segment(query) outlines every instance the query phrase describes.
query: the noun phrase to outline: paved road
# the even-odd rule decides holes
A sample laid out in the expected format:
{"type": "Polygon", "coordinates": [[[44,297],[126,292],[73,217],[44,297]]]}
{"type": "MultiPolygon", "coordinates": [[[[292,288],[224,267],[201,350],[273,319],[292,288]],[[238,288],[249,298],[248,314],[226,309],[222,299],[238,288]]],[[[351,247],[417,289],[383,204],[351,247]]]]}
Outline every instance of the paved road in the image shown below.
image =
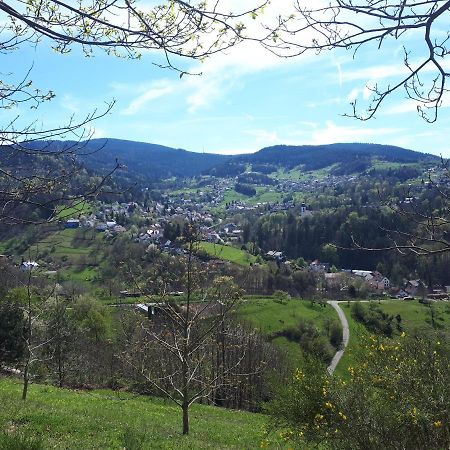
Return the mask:
{"type": "Polygon", "coordinates": [[[342,325],[343,333],[343,337],[342,341],[343,347],[341,350],[337,351],[327,369],[331,376],[335,370],[337,365],[342,357],[347,346],[349,341],[349,327],[347,319],[344,312],[339,305],[337,301],[327,301],[337,312],[342,325]]]}

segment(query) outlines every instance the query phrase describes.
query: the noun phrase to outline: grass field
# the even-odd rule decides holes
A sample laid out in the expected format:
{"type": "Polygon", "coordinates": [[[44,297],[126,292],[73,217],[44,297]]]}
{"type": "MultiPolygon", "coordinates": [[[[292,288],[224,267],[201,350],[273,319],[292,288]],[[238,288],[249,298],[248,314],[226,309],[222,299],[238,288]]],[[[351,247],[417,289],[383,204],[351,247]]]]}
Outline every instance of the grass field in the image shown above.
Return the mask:
{"type": "Polygon", "coordinates": [[[224,198],[220,206],[225,207],[226,204],[235,201],[243,201],[248,200],[249,197],[247,196],[237,192],[233,189],[228,189],[224,194],[224,198]]]}
{"type": "Polygon", "coordinates": [[[39,242],[31,246],[26,252],[25,256],[31,255],[31,257],[36,257],[35,255],[45,252],[52,253],[53,256],[59,257],[66,256],[67,258],[90,254],[93,245],[97,240],[102,239],[102,235],[98,233],[96,234],[94,230],[89,230],[86,236],[86,239],[82,246],[73,246],[73,240],[78,230],[76,229],[64,229],[59,231],[51,233],[39,242]]]}
{"type": "Polygon", "coordinates": [[[421,164],[415,163],[403,163],[399,162],[385,161],[377,159],[373,159],[372,161],[372,165],[375,169],[379,170],[398,169],[403,167],[414,168],[420,169],[422,167],[421,164]]]}
{"type": "MultiPolygon", "coordinates": [[[[41,385],[31,385],[28,400],[24,403],[20,398],[20,384],[15,380],[3,378],[0,381],[0,400],[3,406],[0,411],[0,429],[24,433],[28,435],[42,436],[45,449],[120,450],[126,448],[123,436],[127,429],[145,436],[144,449],[193,449],[256,449],[260,447],[265,419],[264,415],[222,409],[194,404],[191,409],[191,432],[189,436],[181,436],[181,416],[180,409],[167,401],[109,391],[74,391],[41,385]]],[[[285,448],[280,446],[271,448],[285,448]]]]}
{"type": "MultiPolygon", "coordinates": [[[[391,315],[396,316],[398,313],[401,317],[401,325],[408,334],[419,334],[423,331],[430,331],[433,329],[432,324],[430,307],[434,310],[435,325],[437,331],[441,330],[450,334],[450,303],[446,302],[433,302],[430,306],[422,304],[416,300],[412,301],[397,301],[393,300],[383,302],[380,306],[382,310],[391,315]]],[[[396,324],[395,319],[393,324],[396,324]]]]}
{"type": "MultiPolygon", "coordinates": [[[[431,324],[431,319],[429,307],[420,303],[416,300],[412,301],[387,300],[381,302],[378,306],[385,312],[391,315],[395,316],[399,313],[402,319],[401,324],[404,331],[409,335],[420,335],[424,332],[432,332],[445,333],[449,337],[450,329],[450,304],[445,302],[436,302],[432,305],[435,310],[435,319],[438,327],[435,331],[431,324]]],[[[350,333],[350,341],[342,359],[337,368],[335,373],[343,376],[347,376],[347,370],[349,366],[354,366],[363,360],[365,356],[365,351],[363,345],[372,333],[367,330],[364,325],[354,320],[351,314],[349,305],[343,301],[340,305],[345,313],[349,323],[350,333]]],[[[397,321],[394,319],[393,323],[394,331],[394,336],[401,334],[396,328],[397,321]]]]}
{"type": "Polygon", "coordinates": [[[63,219],[76,218],[83,214],[87,214],[91,213],[93,209],[92,205],[87,202],[81,202],[72,206],[67,206],[61,205],[57,208],[57,212],[56,217],[59,219],[63,219]]]}
{"type": "MultiPolygon", "coordinates": [[[[326,320],[338,320],[337,314],[332,307],[327,304],[324,307],[316,303],[313,304],[309,301],[298,299],[291,299],[283,303],[278,303],[271,297],[251,297],[245,299],[238,311],[239,318],[253,326],[264,335],[268,336],[274,333],[285,330],[298,324],[301,319],[313,321],[319,329],[324,330],[326,320]]],[[[278,345],[286,351],[290,360],[294,363],[301,361],[302,353],[298,344],[290,341],[283,337],[278,337],[271,341],[278,345]]]]}
{"type": "Polygon", "coordinates": [[[283,194],[279,192],[273,191],[273,187],[266,187],[260,186],[256,188],[257,194],[254,196],[249,198],[248,201],[249,204],[266,203],[275,203],[281,201],[283,197],[283,194]]]}
{"type": "Polygon", "coordinates": [[[256,257],[243,250],[233,247],[225,245],[216,244],[208,242],[200,242],[198,245],[199,249],[203,250],[213,257],[224,260],[229,261],[242,266],[248,266],[256,261],[256,257]]]}
{"type": "Polygon", "coordinates": [[[78,271],[72,268],[64,270],[63,274],[63,278],[69,280],[73,281],[90,282],[95,281],[98,275],[98,267],[88,266],[82,270],[78,271]]]}

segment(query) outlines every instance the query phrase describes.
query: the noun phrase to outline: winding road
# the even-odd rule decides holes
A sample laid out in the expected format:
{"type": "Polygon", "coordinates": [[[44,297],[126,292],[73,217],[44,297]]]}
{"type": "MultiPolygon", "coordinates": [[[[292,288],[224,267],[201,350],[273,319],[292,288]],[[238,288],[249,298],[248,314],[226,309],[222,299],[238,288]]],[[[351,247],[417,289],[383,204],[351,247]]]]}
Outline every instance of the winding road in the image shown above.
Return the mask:
{"type": "Polygon", "coordinates": [[[331,376],[334,372],[337,365],[342,357],[347,346],[349,341],[349,327],[347,319],[344,312],[337,301],[328,301],[327,303],[331,305],[336,311],[339,317],[341,324],[342,324],[343,334],[342,342],[343,348],[337,351],[327,369],[331,376]]]}

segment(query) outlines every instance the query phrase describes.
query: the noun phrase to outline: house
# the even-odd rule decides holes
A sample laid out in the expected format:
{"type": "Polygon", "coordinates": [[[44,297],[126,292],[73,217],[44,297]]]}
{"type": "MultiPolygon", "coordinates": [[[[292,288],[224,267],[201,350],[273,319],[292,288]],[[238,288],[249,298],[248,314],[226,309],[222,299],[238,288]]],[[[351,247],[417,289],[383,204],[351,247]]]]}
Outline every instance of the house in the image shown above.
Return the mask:
{"type": "Polygon", "coordinates": [[[330,264],[328,263],[322,263],[318,260],[316,260],[312,262],[309,267],[314,272],[328,272],[330,269],[330,264]]]}
{"type": "Polygon", "coordinates": [[[73,229],[76,228],[80,227],[80,220],[78,219],[71,218],[67,220],[65,224],[65,228],[73,229]]]}
{"type": "Polygon", "coordinates": [[[20,269],[23,271],[30,271],[39,267],[39,264],[37,262],[33,261],[23,261],[20,266],[20,269]]]}
{"type": "Polygon", "coordinates": [[[280,251],[269,251],[266,253],[266,257],[269,259],[275,260],[278,261],[283,261],[285,258],[282,252],[280,251]]]}
{"type": "Polygon", "coordinates": [[[224,233],[229,234],[233,233],[237,228],[238,228],[236,224],[232,223],[228,223],[230,224],[226,224],[223,228],[224,233]]]}
{"type": "Polygon", "coordinates": [[[408,280],[404,289],[410,296],[420,295],[420,292],[425,290],[425,286],[423,282],[419,279],[415,279],[417,280],[408,280]]]}
{"type": "Polygon", "coordinates": [[[117,225],[116,221],[112,221],[114,220],[110,221],[107,221],[106,224],[107,228],[112,229],[117,225]]]}
{"type": "Polygon", "coordinates": [[[312,213],[308,208],[305,203],[301,203],[303,204],[300,207],[300,216],[303,217],[311,217],[312,215],[312,213]]]}
{"type": "Polygon", "coordinates": [[[368,285],[374,289],[383,291],[389,289],[390,285],[390,280],[379,272],[375,271],[359,270],[352,270],[351,273],[356,276],[364,279],[368,284],[368,285]]]}
{"type": "Polygon", "coordinates": [[[223,242],[221,238],[218,233],[214,232],[208,232],[206,235],[206,239],[208,242],[215,243],[215,244],[223,242]]]}
{"type": "Polygon", "coordinates": [[[410,295],[407,292],[402,289],[400,289],[398,293],[394,296],[397,298],[402,298],[402,299],[407,297],[410,295]]]}
{"type": "Polygon", "coordinates": [[[330,288],[340,288],[344,287],[346,274],[342,272],[338,272],[334,273],[325,273],[324,276],[325,282],[327,287],[330,288]]]}
{"type": "Polygon", "coordinates": [[[103,232],[107,230],[107,226],[106,223],[99,223],[96,227],[96,231],[101,232],[103,232]]]}
{"type": "Polygon", "coordinates": [[[142,294],[141,292],[137,292],[125,290],[123,290],[119,292],[121,298],[137,298],[141,296],[142,294]]]}

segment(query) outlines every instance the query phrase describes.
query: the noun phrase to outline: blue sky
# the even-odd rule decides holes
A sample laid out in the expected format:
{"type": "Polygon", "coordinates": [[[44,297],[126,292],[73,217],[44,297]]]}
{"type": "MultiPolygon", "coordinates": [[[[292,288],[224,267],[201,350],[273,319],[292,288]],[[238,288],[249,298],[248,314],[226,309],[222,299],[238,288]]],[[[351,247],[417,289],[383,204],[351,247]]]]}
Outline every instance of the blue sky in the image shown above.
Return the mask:
{"type": "MultiPolygon", "coordinates": [[[[400,92],[385,103],[375,119],[365,122],[341,116],[352,111],[348,102],[356,97],[362,102],[367,97],[366,84],[376,80],[382,83],[392,82],[404,70],[399,42],[379,50],[372,48],[361,49],[353,60],[351,53],[343,51],[309,55],[288,59],[279,58],[254,45],[245,44],[211,58],[204,62],[178,61],[184,69],[203,72],[202,76],[185,76],[180,79],[176,72],[161,69],[152,64],[161,57],[156,53],[146,53],[141,60],[123,60],[96,51],[94,58],[86,58],[76,49],[64,56],[54,52],[47,43],[43,42],[36,47],[23,46],[12,54],[2,57],[7,70],[20,77],[33,65],[31,77],[35,86],[56,91],[55,99],[35,110],[22,108],[0,113],[1,121],[20,113],[22,124],[36,120],[47,128],[63,124],[74,114],[78,119],[95,109],[103,110],[105,102],[115,99],[116,103],[111,113],[95,122],[95,137],[108,137],[149,142],[196,151],[227,153],[251,152],[275,144],[317,144],[337,142],[370,142],[390,144],[450,157],[449,131],[450,107],[441,107],[438,123],[428,124],[417,115],[414,104],[406,99],[404,92],[400,92]]],[[[420,39],[412,45],[420,53],[420,39]]]]}

